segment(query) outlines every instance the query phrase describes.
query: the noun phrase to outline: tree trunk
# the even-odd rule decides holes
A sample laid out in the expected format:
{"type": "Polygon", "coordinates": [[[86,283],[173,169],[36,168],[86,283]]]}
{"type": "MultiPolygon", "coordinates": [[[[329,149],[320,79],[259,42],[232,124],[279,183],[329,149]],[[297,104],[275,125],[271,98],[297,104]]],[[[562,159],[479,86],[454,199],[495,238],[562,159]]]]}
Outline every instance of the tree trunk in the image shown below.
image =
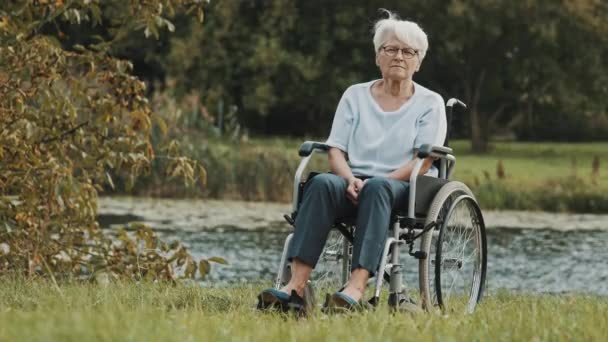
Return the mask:
{"type": "Polygon", "coordinates": [[[488,149],[488,117],[480,113],[478,105],[481,97],[481,91],[484,81],[486,72],[483,68],[473,86],[474,86],[474,91],[467,91],[470,99],[469,107],[470,106],[471,144],[472,152],[485,153],[488,149]]]}
{"type": "Polygon", "coordinates": [[[481,153],[485,153],[488,149],[488,145],[487,124],[484,123],[484,118],[476,108],[472,108],[470,112],[471,136],[471,147],[473,152],[481,153]]]}

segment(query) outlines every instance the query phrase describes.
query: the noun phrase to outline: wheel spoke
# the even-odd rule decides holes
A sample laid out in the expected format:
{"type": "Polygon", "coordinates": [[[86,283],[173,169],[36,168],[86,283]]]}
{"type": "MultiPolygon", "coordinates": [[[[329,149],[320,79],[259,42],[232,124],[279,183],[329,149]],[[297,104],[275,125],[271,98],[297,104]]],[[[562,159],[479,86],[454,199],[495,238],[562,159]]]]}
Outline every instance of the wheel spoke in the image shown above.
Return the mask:
{"type": "Polygon", "coordinates": [[[447,182],[435,196],[428,211],[425,223],[438,222],[439,236],[434,238],[431,234],[424,235],[421,244],[421,248],[428,253],[429,257],[426,262],[421,263],[421,295],[432,304],[439,305],[444,309],[472,312],[477,302],[479,292],[485,280],[485,261],[482,257],[485,253],[485,244],[481,241],[485,239],[485,228],[477,204],[470,191],[464,184],[457,182],[447,182]]]}
{"type": "Polygon", "coordinates": [[[344,255],[343,244],[345,240],[344,236],[337,230],[333,230],[329,233],[325,247],[320,255],[318,264],[311,276],[311,278],[317,288],[322,289],[333,288],[341,286],[341,281],[342,263],[345,262],[344,255]]]}

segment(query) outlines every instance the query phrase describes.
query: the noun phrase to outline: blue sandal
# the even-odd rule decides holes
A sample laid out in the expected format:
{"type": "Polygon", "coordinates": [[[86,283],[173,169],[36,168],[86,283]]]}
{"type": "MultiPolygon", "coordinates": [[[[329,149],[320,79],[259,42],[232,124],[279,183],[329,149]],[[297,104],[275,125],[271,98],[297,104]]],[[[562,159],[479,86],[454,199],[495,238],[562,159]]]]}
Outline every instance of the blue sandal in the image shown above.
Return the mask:
{"type": "Polygon", "coordinates": [[[360,304],[360,302],[347,295],[342,292],[335,292],[332,299],[335,304],[344,304],[341,306],[354,306],[360,304]]]}
{"type": "Polygon", "coordinates": [[[258,302],[257,309],[265,311],[275,309],[277,309],[282,312],[292,311],[301,317],[306,314],[306,304],[303,298],[297,294],[296,290],[292,290],[291,295],[273,288],[269,288],[262,291],[258,296],[258,302]]]}
{"type": "Polygon", "coordinates": [[[288,310],[288,306],[291,296],[284,292],[278,290],[274,288],[267,288],[261,292],[258,296],[258,302],[257,309],[261,310],[278,309],[284,312],[288,310]]]}
{"type": "Polygon", "coordinates": [[[340,291],[336,292],[332,295],[327,294],[325,303],[322,311],[326,313],[344,312],[348,312],[360,310],[364,308],[364,304],[360,301],[358,301],[340,291]]]}

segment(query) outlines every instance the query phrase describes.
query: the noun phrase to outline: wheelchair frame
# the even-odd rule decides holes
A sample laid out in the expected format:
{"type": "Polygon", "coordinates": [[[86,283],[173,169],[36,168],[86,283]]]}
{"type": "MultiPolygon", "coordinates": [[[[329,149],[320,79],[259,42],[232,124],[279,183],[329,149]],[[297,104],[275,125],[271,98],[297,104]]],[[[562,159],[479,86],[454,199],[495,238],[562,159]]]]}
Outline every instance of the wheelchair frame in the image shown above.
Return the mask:
{"type": "MultiPolygon", "coordinates": [[[[417,217],[416,212],[428,214],[430,204],[442,187],[448,183],[456,162],[452,149],[446,146],[423,145],[419,150],[417,160],[409,180],[410,186],[408,207],[406,215],[393,214],[389,235],[385,243],[383,252],[379,266],[375,276],[375,286],[373,296],[369,302],[375,306],[379,303],[380,294],[384,280],[389,281],[389,306],[396,309],[402,300],[408,298],[406,293],[401,274],[402,266],[399,262],[400,254],[400,245],[409,244],[409,254],[420,260],[419,268],[420,286],[429,280],[422,273],[422,262],[426,262],[428,256],[425,250],[413,251],[413,242],[422,236],[421,247],[425,243],[424,236],[430,234],[425,244],[429,244],[432,237],[439,237],[441,230],[434,229],[441,223],[431,222],[424,226],[426,217],[417,217]],[[424,160],[428,157],[434,157],[438,163],[439,174],[437,178],[418,175],[424,160]]],[[[302,176],[311,158],[318,153],[327,153],[330,147],[322,143],[306,141],[300,148],[299,154],[302,158],[295,174],[294,180],[292,214],[284,217],[290,224],[294,225],[303,189],[302,176]]],[[[482,248],[483,258],[480,283],[477,294],[471,293],[475,298],[467,307],[467,312],[473,312],[475,304],[481,300],[485,282],[486,264],[487,260],[485,234],[485,227],[481,213],[474,198],[469,191],[461,194],[449,208],[448,214],[452,212],[456,204],[464,200],[472,201],[480,221],[483,235],[482,248]]],[[[344,241],[342,253],[347,256],[342,263],[341,282],[345,283],[350,272],[350,261],[352,245],[354,236],[348,226],[344,224],[334,225],[348,241],[344,241]]],[[[275,283],[275,288],[279,289],[284,282],[288,281],[290,274],[286,274],[287,267],[287,252],[294,233],[290,233],[286,238],[275,283]]],[[[459,105],[466,108],[465,104],[458,99],[452,98],[447,101],[446,108],[448,130],[445,145],[449,143],[449,130],[454,105],[459,105]]],[[[428,292],[422,297],[422,306],[428,310],[433,306],[428,292]]],[[[314,292],[310,289],[307,294],[310,306],[314,306],[314,292]]],[[[440,288],[435,288],[440,298],[440,288]]],[[[441,307],[441,297],[438,303],[441,307]]]]}

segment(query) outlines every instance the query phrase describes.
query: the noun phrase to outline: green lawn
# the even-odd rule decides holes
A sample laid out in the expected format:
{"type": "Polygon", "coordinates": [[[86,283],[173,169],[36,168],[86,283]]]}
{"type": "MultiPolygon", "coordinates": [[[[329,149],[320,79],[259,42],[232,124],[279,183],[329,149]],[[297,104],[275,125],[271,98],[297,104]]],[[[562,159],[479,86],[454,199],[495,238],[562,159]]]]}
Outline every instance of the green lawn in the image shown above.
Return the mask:
{"type": "MultiPolygon", "coordinates": [[[[476,176],[482,182],[486,177],[485,172],[493,179],[497,178],[497,167],[498,161],[502,161],[506,175],[505,179],[528,184],[538,184],[552,178],[561,178],[575,175],[580,178],[591,179],[593,158],[598,157],[600,162],[598,183],[608,187],[608,142],[590,143],[538,143],[516,142],[492,142],[490,152],[483,154],[476,154],[471,151],[469,141],[458,140],[450,143],[457,158],[457,165],[454,175],[454,179],[461,179],[468,182],[472,182],[476,176]]],[[[220,145],[229,148],[238,149],[240,154],[251,154],[262,153],[290,155],[297,159],[297,149],[304,140],[325,141],[320,138],[274,138],[251,139],[247,142],[236,145],[232,145],[215,141],[212,145],[220,145]]]]}
{"type": "Polygon", "coordinates": [[[421,314],[413,317],[408,314],[390,314],[384,304],[375,311],[346,315],[327,316],[318,312],[305,320],[271,314],[261,314],[253,309],[256,293],[264,286],[247,286],[236,288],[207,288],[150,284],[121,283],[104,286],[89,284],[70,284],[54,287],[50,282],[14,280],[5,277],[0,280],[0,341],[86,341],[90,340],[203,341],[229,340],[234,341],[280,341],[353,340],[366,341],[415,340],[468,341],[472,340],[495,341],[521,341],[560,340],[603,341],[608,335],[608,298],[581,294],[563,295],[540,295],[510,294],[505,291],[487,297],[473,315],[449,314],[421,314]]]}
{"type": "Polygon", "coordinates": [[[507,179],[524,185],[533,185],[545,182],[550,179],[561,179],[565,177],[574,176],[591,181],[592,175],[592,162],[595,157],[600,159],[598,184],[603,184],[604,187],[608,186],[608,142],[572,144],[560,143],[535,143],[501,142],[494,143],[490,152],[482,155],[472,153],[467,141],[456,141],[453,145],[457,160],[457,167],[454,177],[470,181],[477,177],[481,180],[485,179],[484,171],[488,173],[492,179],[496,178],[498,160],[502,161],[507,179]]]}

